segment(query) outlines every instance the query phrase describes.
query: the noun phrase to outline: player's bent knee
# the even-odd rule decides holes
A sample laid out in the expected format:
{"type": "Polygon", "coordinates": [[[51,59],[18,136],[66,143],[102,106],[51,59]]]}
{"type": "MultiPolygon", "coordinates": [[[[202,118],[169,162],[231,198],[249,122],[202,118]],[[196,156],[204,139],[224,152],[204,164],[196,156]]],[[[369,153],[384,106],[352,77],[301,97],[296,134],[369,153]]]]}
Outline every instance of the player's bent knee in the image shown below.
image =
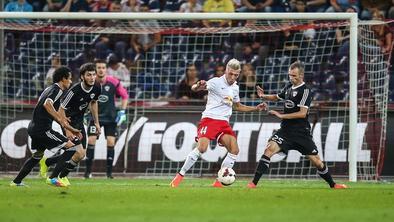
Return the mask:
{"type": "Polygon", "coordinates": [[[207,150],[209,143],[209,139],[207,138],[200,138],[197,145],[197,148],[201,153],[205,153],[207,150]]]}
{"type": "Polygon", "coordinates": [[[32,157],[35,159],[41,159],[44,155],[44,151],[38,151],[34,153],[33,152],[32,157]]]}

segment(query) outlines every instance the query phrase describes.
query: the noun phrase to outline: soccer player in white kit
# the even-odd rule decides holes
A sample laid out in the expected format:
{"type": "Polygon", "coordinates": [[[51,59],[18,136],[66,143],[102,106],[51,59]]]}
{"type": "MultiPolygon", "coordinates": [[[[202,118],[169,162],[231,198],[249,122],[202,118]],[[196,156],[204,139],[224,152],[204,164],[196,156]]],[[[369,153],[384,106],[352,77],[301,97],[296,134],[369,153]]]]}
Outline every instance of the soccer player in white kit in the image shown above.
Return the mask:
{"type": "MultiPolygon", "coordinates": [[[[266,104],[262,103],[254,107],[241,104],[239,96],[239,87],[236,82],[241,72],[241,65],[239,61],[235,59],[231,59],[226,66],[225,74],[220,77],[215,77],[207,81],[201,80],[196,83],[192,86],[192,91],[208,90],[208,96],[206,108],[202,114],[201,120],[198,126],[196,139],[197,143],[197,147],[191,151],[187,157],[185,162],[181,169],[176,175],[170,184],[171,187],[178,187],[187,171],[191,168],[202,154],[207,150],[210,141],[215,139],[223,146],[229,151],[222,163],[222,167],[227,167],[232,168],[237,158],[239,151],[238,145],[236,140],[236,136],[229,124],[229,120],[233,109],[237,111],[245,112],[262,111],[266,109],[266,104]]],[[[213,185],[215,187],[222,187],[223,185],[216,179],[213,185]]]]}

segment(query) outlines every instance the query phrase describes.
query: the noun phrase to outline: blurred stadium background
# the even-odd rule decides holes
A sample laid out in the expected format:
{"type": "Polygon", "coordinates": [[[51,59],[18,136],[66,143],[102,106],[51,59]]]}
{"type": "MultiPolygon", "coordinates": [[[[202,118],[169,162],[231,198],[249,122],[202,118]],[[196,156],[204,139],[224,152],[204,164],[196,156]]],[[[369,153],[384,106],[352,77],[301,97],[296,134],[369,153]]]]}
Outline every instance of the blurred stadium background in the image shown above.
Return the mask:
{"type": "MultiPolygon", "coordinates": [[[[187,154],[193,147],[197,124],[205,104],[204,95],[191,95],[181,89],[180,84],[189,79],[207,79],[223,74],[223,65],[232,58],[238,58],[243,64],[243,71],[239,81],[241,102],[250,105],[261,103],[255,94],[255,85],[261,85],[267,93],[276,93],[287,83],[287,67],[297,59],[305,63],[305,80],[312,88],[314,101],[310,116],[314,138],[333,175],[340,177],[348,177],[349,65],[349,25],[347,21],[305,20],[289,20],[227,21],[219,27],[220,21],[143,20],[101,20],[7,19],[0,21],[1,40],[0,111],[0,172],[11,173],[18,171],[26,157],[30,157],[29,142],[26,130],[32,110],[41,92],[51,81],[50,74],[59,64],[69,66],[73,71],[75,83],[78,79],[78,69],[81,64],[98,59],[106,60],[110,69],[109,73],[118,77],[129,91],[128,122],[119,129],[119,136],[115,149],[115,175],[126,175],[171,176],[178,170],[187,154]]],[[[360,179],[377,179],[382,176],[394,176],[393,128],[394,124],[394,73],[392,67],[393,21],[378,15],[390,15],[388,10],[383,14],[370,12],[369,18],[367,8],[358,3],[356,9],[362,19],[358,26],[358,141],[357,171],[360,179]]],[[[253,173],[266,141],[274,129],[279,127],[279,121],[263,113],[234,113],[231,122],[238,136],[241,153],[234,169],[238,174],[249,175],[253,173]]],[[[285,157],[277,156],[270,170],[269,177],[304,178],[316,178],[316,170],[302,156],[294,152],[285,157]]],[[[220,167],[220,160],[226,152],[213,142],[209,150],[190,172],[194,176],[213,175],[220,167]]],[[[137,2],[139,11],[178,11],[182,1],[162,1],[137,2]]],[[[102,136],[96,147],[94,171],[98,174],[105,172],[106,146],[102,136]]],[[[297,1],[275,1],[271,11],[275,12],[295,10],[297,1]]],[[[107,10],[113,12],[117,4],[122,11],[126,1],[113,1],[107,10]]],[[[90,2],[90,9],[105,7],[99,2],[90,2]]],[[[37,11],[46,10],[34,0],[33,9],[37,11]]],[[[78,176],[84,171],[83,161],[75,172],[78,176]]],[[[281,109],[281,104],[270,104],[270,109],[281,109]]],[[[235,10],[241,11],[242,5],[236,5],[235,10]]]]}

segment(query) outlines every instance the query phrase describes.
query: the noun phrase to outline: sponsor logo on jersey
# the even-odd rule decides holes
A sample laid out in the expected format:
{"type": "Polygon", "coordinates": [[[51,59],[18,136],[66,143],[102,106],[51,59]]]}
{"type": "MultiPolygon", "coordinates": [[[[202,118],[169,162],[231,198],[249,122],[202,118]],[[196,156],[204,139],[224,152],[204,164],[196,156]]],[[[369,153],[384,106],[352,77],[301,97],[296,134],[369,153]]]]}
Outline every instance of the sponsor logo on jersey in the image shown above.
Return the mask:
{"type": "Polygon", "coordinates": [[[95,95],[93,92],[91,95],[90,93],[90,98],[93,99],[95,95]]]}
{"type": "Polygon", "coordinates": [[[285,103],[285,107],[289,109],[296,107],[295,106],[294,102],[290,100],[286,100],[285,103]]]}
{"type": "Polygon", "coordinates": [[[104,103],[108,101],[109,99],[110,98],[106,95],[101,95],[98,97],[98,101],[101,103],[104,103]]]}

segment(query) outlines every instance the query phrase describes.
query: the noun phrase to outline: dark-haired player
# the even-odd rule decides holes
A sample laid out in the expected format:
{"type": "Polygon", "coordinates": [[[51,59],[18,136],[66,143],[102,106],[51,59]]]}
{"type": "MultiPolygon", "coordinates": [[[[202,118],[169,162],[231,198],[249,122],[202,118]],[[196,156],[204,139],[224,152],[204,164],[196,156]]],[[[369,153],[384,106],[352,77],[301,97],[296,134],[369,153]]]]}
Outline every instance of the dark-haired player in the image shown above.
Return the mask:
{"type": "Polygon", "coordinates": [[[31,171],[36,164],[40,161],[44,154],[45,149],[63,148],[67,149],[76,145],[66,137],[58,132],[53,130],[52,127],[53,119],[57,122],[65,129],[69,130],[73,136],[77,137],[80,136],[80,131],[75,129],[69,125],[68,121],[59,114],[57,110],[60,104],[60,99],[64,91],[68,89],[72,83],[71,78],[72,77],[70,69],[66,67],[60,67],[53,73],[53,84],[44,90],[40,96],[33,113],[33,117],[28,126],[28,133],[31,138],[31,149],[33,152],[32,156],[26,161],[16,177],[10,184],[12,186],[24,186],[23,180],[31,171]]]}
{"type": "MultiPolygon", "coordinates": [[[[83,117],[88,107],[90,109],[94,123],[97,128],[97,134],[100,134],[100,128],[98,116],[98,98],[101,93],[101,86],[95,82],[96,80],[96,68],[94,63],[85,63],[80,68],[80,81],[71,87],[63,98],[59,109],[59,113],[70,120],[70,125],[82,132],[82,139],[74,141],[75,145],[73,148],[67,150],[60,156],[53,157],[46,159],[45,164],[40,164],[40,167],[45,167],[56,163],[56,166],[51,175],[47,179],[47,183],[53,185],[60,184],[60,186],[66,186],[70,185],[67,176],[70,171],[74,169],[77,164],[85,157],[86,141],[86,133],[83,124],[83,117]]],[[[73,136],[69,130],[64,130],[67,137],[72,138],[73,136]]]]}

